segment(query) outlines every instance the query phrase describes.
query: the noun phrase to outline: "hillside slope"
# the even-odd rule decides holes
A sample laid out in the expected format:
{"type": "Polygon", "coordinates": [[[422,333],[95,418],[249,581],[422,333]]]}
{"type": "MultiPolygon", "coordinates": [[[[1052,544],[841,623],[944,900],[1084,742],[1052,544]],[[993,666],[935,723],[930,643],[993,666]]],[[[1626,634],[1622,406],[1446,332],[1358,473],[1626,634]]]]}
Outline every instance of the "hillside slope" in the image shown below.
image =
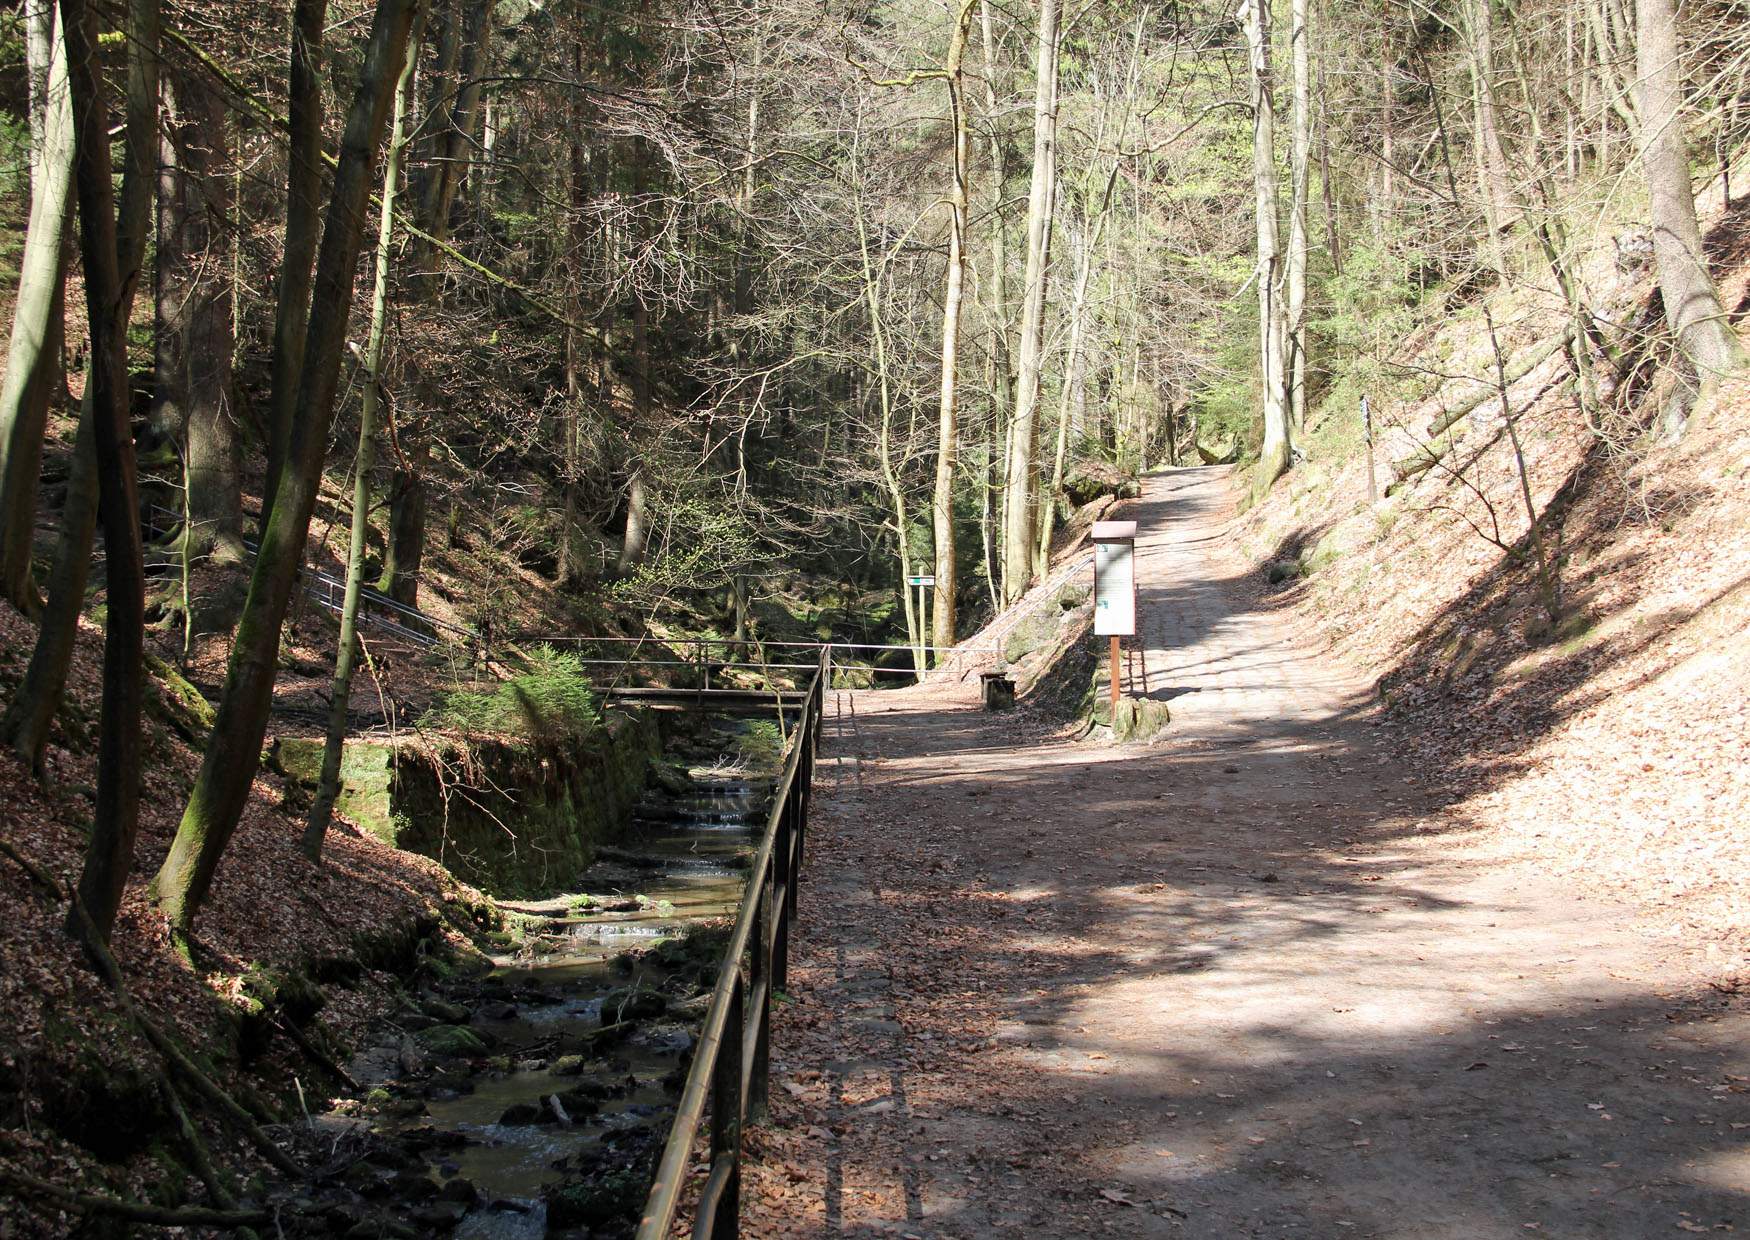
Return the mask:
{"type": "MultiPolygon", "coordinates": [[[[1750,845],[1750,738],[1745,702],[1750,665],[1750,377],[1731,378],[1675,445],[1653,431],[1670,376],[1645,344],[1628,351],[1635,370],[1607,401],[1600,426],[1587,425],[1555,355],[1512,387],[1532,494],[1561,577],[1561,618],[1552,623],[1538,599],[1517,472],[1495,405],[1458,424],[1445,462],[1371,504],[1357,411],[1328,402],[1308,441],[1308,456],[1234,530],[1262,589],[1374,678],[1393,722],[1470,847],[1512,852],[1581,883],[1631,894],[1654,927],[1722,987],[1750,977],[1750,906],[1740,876],[1750,845]]],[[[1384,413],[1379,488],[1391,478],[1390,461],[1432,441],[1422,429],[1477,390],[1493,359],[1477,306],[1434,318],[1402,345],[1394,361],[1404,372],[1451,377],[1384,413]]],[[[1722,208],[1715,193],[1708,238],[1723,296],[1740,324],[1750,303],[1750,199],[1722,208]]],[[[1557,299],[1534,284],[1497,295],[1491,308],[1518,357],[1561,328],[1557,299]]],[[[1613,273],[1601,242],[1586,274],[1593,287],[1612,288],[1600,313],[1611,322],[1646,324],[1658,313],[1650,272],[1613,273]]]]}

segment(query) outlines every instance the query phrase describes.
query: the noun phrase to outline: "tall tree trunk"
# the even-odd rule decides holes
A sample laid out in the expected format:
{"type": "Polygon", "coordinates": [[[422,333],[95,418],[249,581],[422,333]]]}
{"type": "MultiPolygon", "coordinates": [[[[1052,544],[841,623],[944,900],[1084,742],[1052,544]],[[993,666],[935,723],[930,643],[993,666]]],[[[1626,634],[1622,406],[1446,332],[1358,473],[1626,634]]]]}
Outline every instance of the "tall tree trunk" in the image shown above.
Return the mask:
{"type": "Polygon", "coordinates": [[[1271,40],[1270,0],[1246,0],[1240,9],[1250,49],[1250,74],[1254,148],[1253,172],[1257,242],[1257,263],[1254,275],[1258,288],[1260,350],[1263,410],[1263,440],[1257,474],[1257,488],[1264,491],[1289,467],[1291,438],[1283,351],[1285,339],[1278,229],[1278,188],[1274,152],[1274,107],[1269,56],[1271,40]]]}
{"type": "Polygon", "coordinates": [[[1391,0],[1380,0],[1380,89],[1380,188],[1376,199],[1371,205],[1376,244],[1387,244],[1395,211],[1395,56],[1390,19],[1391,0]]]}
{"type": "Polygon", "coordinates": [[[1015,412],[1009,448],[1004,501],[1003,597],[1006,604],[1016,601],[1029,587],[1033,569],[1036,489],[1034,471],[1038,435],[1037,418],[1044,339],[1045,298],[1056,181],[1057,66],[1059,45],[1058,0],[1040,0],[1036,69],[1034,145],[1027,226],[1026,266],[1015,412]]]}
{"type": "MultiPolygon", "coordinates": [[[[563,472],[563,514],[556,577],[561,587],[572,585],[581,577],[577,546],[580,479],[580,433],[586,382],[587,360],[583,335],[577,326],[585,318],[586,249],[590,240],[585,221],[589,198],[589,162],[584,140],[587,131],[583,91],[574,90],[568,93],[567,196],[567,269],[570,291],[565,341],[566,400],[560,416],[561,458],[563,472]]],[[[583,82],[586,62],[585,27],[580,13],[574,16],[575,28],[571,51],[571,67],[574,80],[583,82]]]]}
{"type": "Polygon", "coordinates": [[[334,408],[355,273],[378,148],[419,0],[379,0],[355,95],[347,120],[316,272],[291,445],[238,628],[212,736],[170,851],[153,882],[153,893],[179,937],[188,934],[246,804],[259,761],[276,671],[281,629],[302,560],[334,408]]]}
{"type": "MultiPolygon", "coordinates": [[[[88,356],[85,391],[45,607],[29,665],[0,727],[0,732],[25,764],[37,770],[66,684],[83,609],[99,504],[100,477],[90,360],[88,356]]],[[[116,246],[120,279],[120,299],[115,317],[123,324],[129,323],[151,223],[150,215],[156,172],[160,62],[158,0],[129,0],[126,34],[128,52],[125,164],[116,224],[116,246]]]]}
{"type": "Polygon", "coordinates": [[[86,288],[92,359],[90,377],[106,556],[107,600],[95,815],[77,890],[84,909],[70,913],[68,930],[84,936],[87,923],[107,943],[131,866],[138,823],[141,713],[143,694],[144,574],[128,387],[125,314],[131,305],[119,256],[108,130],[96,16],[83,0],[60,0],[76,138],[76,181],[80,222],[80,249],[86,288]]]}
{"type": "MultiPolygon", "coordinates": [[[[1321,185],[1327,253],[1334,274],[1340,278],[1343,273],[1343,250],[1338,224],[1338,212],[1330,156],[1331,145],[1329,131],[1329,95],[1325,70],[1327,55],[1322,52],[1317,59],[1317,82],[1319,105],[1318,133],[1321,185]]],[[[1319,7],[1317,23],[1321,30],[1328,30],[1325,8],[1319,7]]]]}
{"type": "MultiPolygon", "coordinates": [[[[1673,0],[1636,0],[1638,103],[1642,160],[1651,200],[1655,258],[1666,316],[1693,373],[1689,378],[1696,396],[1706,393],[1720,376],[1744,364],[1744,351],[1725,312],[1704,259],[1684,138],[1682,71],[1673,0]]],[[[1669,429],[1680,432],[1686,412],[1666,420],[1669,429]]]]}
{"type": "Polygon", "coordinates": [[[1307,367],[1306,326],[1307,270],[1309,239],[1308,220],[1310,189],[1311,97],[1309,0],[1291,0],[1290,36],[1293,85],[1291,128],[1291,197],[1286,308],[1288,344],[1289,418],[1296,434],[1305,429],[1307,409],[1306,377],[1307,367]]]}
{"type": "MultiPolygon", "coordinates": [[[[467,178],[481,105],[483,78],[491,35],[492,0],[463,0],[455,81],[441,75],[433,89],[453,88],[454,98],[444,126],[433,136],[431,156],[420,196],[418,217],[422,231],[439,243],[448,241],[457,194],[467,178]]],[[[406,606],[416,606],[428,507],[428,483],[424,472],[431,453],[426,428],[410,419],[398,427],[402,456],[391,491],[389,549],[378,588],[406,606]]],[[[443,308],[444,292],[436,267],[437,252],[431,243],[416,235],[408,248],[407,264],[413,288],[439,313],[443,308]]]]}
{"type": "Polygon", "coordinates": [[[1013,394],[1009,329],[1006,228],[1003,211],[1007,180],[1007,159],[999,125],[998,70],[989,0],[979,0],[991,190],[990,287],[991,347],[990,420],[982,480],[981,517],[986,583],[994,611],[1001,606],[999,558],[1000,522],[994,519],[995,499],[1001,488],[999,468],[1006,468],[1007,440],[1013,394]]]}
{"type": "MultiPolygon", "coordinates": [[[[628,486],[628,510],[619,563],[620,572],[629,572],[644,560],[649,533],[648,508],[648,482],[644,463],[635,462],[628,486]]],[[[633,391],[632,424],[647,433],[651,400],[649,366],[648,311],[641,297],[634,296],[632,317],[633,357],[632,387],[633,391]]]]}
{"type": "Polygon", "coordinates": [[[935,589],[931,644],[946,651],[956,642],[957,556],[953,498],[959,434],[957,396],[959,345],[965,269],[965,240],[968,199],[969,138],[964,96],[963,59],[975,0],[962,0],[945,62],[953,140],[950,195],[948,201],[950,215],[949,250],[943,302],[941,364],[936,465],[932,506],[935,589]]]}
{"type": "MultiPolygon", "coordinates": [[[[446,73],[435,79],[434,89],[448,89],[453,96],[445,124],[432,136],[431,160],[421,184],[418,216],[423,230],[439,242],[449,238],[452,213],[458,191],[472,162],[472,152],[482,96],[482,82],[491,35],[492,0],[463,0],[453,82],[446,73]]],[[[428,267],[434,256],[429,243],[416,238],[409,250],[409,264],[417,279],[432,279],[428,267]]]]}
{"type": "Polygon", "coordinates": [[[35,615],[42,605],[31,573],[37,496],[44,436],[51,398],[61,375],[67,230],[72,202],[71,183],[75,146],[62,26],[52,0],[27,0],[25,16],[32,144],[30,159],[31,203],[3,385],[0,389],[0,596],[26,614],[35,615]]]}
{"type": "Polygon", "coordinates": [[[235,329],[229,266],[221,257],[233,203],[227,116],[221,96],[208,81],[190,81],[182,92],[188,138],[181,153],[191,194],[187,254],[197,265],[190,273],[183,358],[186,369],[186,450],[191,551],[217,550],[222,558],[237,563],[243,558],[240,465],[241,448],[233,401],[232,380],[235,329]]]}
{"type": "Polygon", "coordinates": [[[1471,46],[1471,68],[1476,136],[1474,146],[1478,169],[1478,181],[1483,203],[1489,261],[1499,274],[1505,276],[1507,260],[1502,234],[1507,224],[1509,190],[1506,159],[1500,134],[1495,89],[1495,61],[1493,43],[1492,0],[1466,0],[1465,15],[1471,46]]]}
{"type": "Polygon", "coordinates": [[[313,268],[321,232],[321,206],[323,115],[321,87],[323,44],[328,0],[294,0],[289,69],[289,139],[285,236],[278,283],[270,369],[267,456],[260,525],[263,535],[269,523],[276,489],[289,456],[312,294],[313,268]]]}
{"type": "Polygon", "coordinates": [[[403,459],[397,463],[391,482],[387,547],[378,589],[406,607],[417,607],[420,573],[422,568],[428,500],[426,473],[430,457],[430,438],[425,433],[402,433],[403,444],[403,459]]]}
{"type": "Polygon", "coordinates": [[[1050,484],[1046,487],[1040,510],[1034,562],[1042,569],[1048,562],[1057,504],[1062,491],[1077,391],[1085,379],[1083,340],[1094,242],[1090,234],[1094,226],[1085,221],[1079,229],[1072,223],[1069,228],[1073,267],[1067,343],[1058,408],[1057,430],[1050,484]]]}
{"type": "Polygon", "coordinates": [[[179,442],[185,425],[187,373],[185,354],[188,312],[191,303],[190,274],[199,256],[191,257],[188,234],[195,211],[194,192],[184,169],[181,148],[184,142],[180,74],[169,70],[161,79],[158,181],[154,211],[153,270],[153,382],[149,421],[153,438],[179,442]]]}
{"type": "Polygon", "coordinates": [[[351,682],[359,648],[357,621],[363,586],[365,552],[370,530],[371,473],[374,465],[378,412],[383,393],[386,322],[395,206],[407,147],[405,123],[418,56],[420,18],[416,18],[416,27],[410,38],[397,84],[381,198],[370,325],[363,361],[366,379],[362,395],[345,586],[323,758],[316,794],[309,809],[301,847],[311,861],[319,861],[328,824],[340,789],[340,774],[348,725],[351,682]]]}

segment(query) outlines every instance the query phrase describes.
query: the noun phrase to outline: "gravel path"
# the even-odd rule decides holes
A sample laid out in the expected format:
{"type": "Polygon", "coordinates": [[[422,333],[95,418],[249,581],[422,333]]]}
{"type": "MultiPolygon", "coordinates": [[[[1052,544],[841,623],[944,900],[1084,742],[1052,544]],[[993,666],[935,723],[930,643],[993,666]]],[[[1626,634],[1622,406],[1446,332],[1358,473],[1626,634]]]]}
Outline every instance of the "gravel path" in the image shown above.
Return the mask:
{"type": "Polygon", "coordinates": [[[1358,684],[1295,640],[1286,617],[1260,608],[1226,543],[1227,487],[1220,471],[1182,470],[1150,478],[1137,510],[1144,652],[1132,689],[1172,701],[1173,726],[1152,748],[1074,743],[1026,717],[981,714],[966,687],[841,695],[829,718],[798,959],[776,1033],[774,1124],[758,1130],[748,1188],[751,1235],[1325,1237],[1635,1237],[1750,1228],[1750,1022],[1741,999],[1662,982],[1657,951],[1620,907],[1584,901],[1523,866],[1485,861],[1457,846],[1471,829],[1420,794],[1358,684]]]}

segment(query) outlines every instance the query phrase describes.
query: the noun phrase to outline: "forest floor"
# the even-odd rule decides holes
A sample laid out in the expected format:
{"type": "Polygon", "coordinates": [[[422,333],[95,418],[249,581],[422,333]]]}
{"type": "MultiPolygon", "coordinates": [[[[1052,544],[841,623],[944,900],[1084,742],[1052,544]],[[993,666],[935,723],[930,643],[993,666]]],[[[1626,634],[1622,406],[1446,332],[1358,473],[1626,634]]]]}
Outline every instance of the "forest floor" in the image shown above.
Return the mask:
{"type": "Polygon", "coordinates": [[[1305,626],[1263,601],[1233,539],[1231,494],[1222,470],[1184,470],[1150,477],[1138,508],[1144,693],[1172,702],[1173,726],[1151,747],[1081,743],[1032,714],[984,715],[967,684],[838,695],[829,717],[791,995],[775,1030],[773,1124],[754,1130],[746,1193],[752,1235],[998,1236],[1638,1236],[1750,1228],[1750,1004],[1704,981],[1671,938],[1649,934],[1635,905],[1531,863],[1442,787],[1423,787],[1411,758],[1415,723],[1379,712],[1370,688],[1303,640],[1305,626]]]}

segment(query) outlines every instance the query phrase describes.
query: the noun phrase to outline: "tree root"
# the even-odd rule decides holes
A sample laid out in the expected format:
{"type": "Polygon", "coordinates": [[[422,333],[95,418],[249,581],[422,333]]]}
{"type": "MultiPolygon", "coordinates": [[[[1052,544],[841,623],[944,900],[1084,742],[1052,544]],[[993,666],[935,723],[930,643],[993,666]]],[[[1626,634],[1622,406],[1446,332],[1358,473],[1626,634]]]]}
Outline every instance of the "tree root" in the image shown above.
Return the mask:
{"type": "Polygon", "coordinates": [[[362,1092],[359,1084],[344,1067],[317,1047],[307,1034],[290,1021],[276,1016],[273,1021],[274,1027],[286,1035],[311,1062],[355,1092],[362,1092]]]}
{"type": "Polygon", "coordinates": [[[201,1137],[179,1095],[167,1077],[161,1075],[159,1079],[160,1091],[176,1124],[179,1136],[196,1177],[201,1180],[213,1202],[220,1208],[230,1210],[236,1208],[236,1202],[221,1174],[213,1164],[205,1142],[201,1137]]]}
{"type": "Polygon", "coordinates": [[[271,1140],[242,1106],[187,1057],[174,1041],[133,1003],[117,963],[91,921],[89,914],[75,892],[73,903],[74,916],[83,929],[84,946],[115,994],[120,1007],[164,1059],[197,1093],[220,1110],[276,1169],[295,1179],[303,1178],[303,1169],[271,1140]]]}
{"type": "MultiPolygon", "coordinates": [[[[155,1022],[136,1006],[127,989],[121,970],[76,892],[69,893],[48,871],[22,854],[6,840],[0,838],[0,853],[15,862],[46,890],[71,902],[70,923],[98,972],[114,993],[118,1006],[169,1067],[236,1126],[274,1167],[291,1178],[302,1179],[305,1171],[263,1131],[246,1109],[200,1069],[155,1022]]],[[[169,1077],[160,1068],[159,1079],[185,1143],[189,1145],[197,1174],[222,1207],[228,1194],[219,1185],[218,1177],[169,1077]]],[[[226,1225],[239,1227],[248,1225],[240,1222],[226,1225]]]]}
{"type": "Polygon", "coordinates": [[[0,855],[6,856],[22,868],[31,879],[57,897],[64,898],[64,892],[58,881],[48,871],[32,860],[24,855],[6,840],[0,838],[0,855]]]}
{"type": "Polygon", "coordinates": [[[203,1227],[223,1229],[241,1229],[271,1222],[273,1216],[265,1209],[217,1209],[205,1207],[164,1207],[96,1194],[81,1193],[4,1166],[0,1166],[0,1184],[8,1185],[26,1195],[50,1201],[63,1208],[86,1214],[106,1215],[144,1224],[171,1227],[203,1227]]]}

